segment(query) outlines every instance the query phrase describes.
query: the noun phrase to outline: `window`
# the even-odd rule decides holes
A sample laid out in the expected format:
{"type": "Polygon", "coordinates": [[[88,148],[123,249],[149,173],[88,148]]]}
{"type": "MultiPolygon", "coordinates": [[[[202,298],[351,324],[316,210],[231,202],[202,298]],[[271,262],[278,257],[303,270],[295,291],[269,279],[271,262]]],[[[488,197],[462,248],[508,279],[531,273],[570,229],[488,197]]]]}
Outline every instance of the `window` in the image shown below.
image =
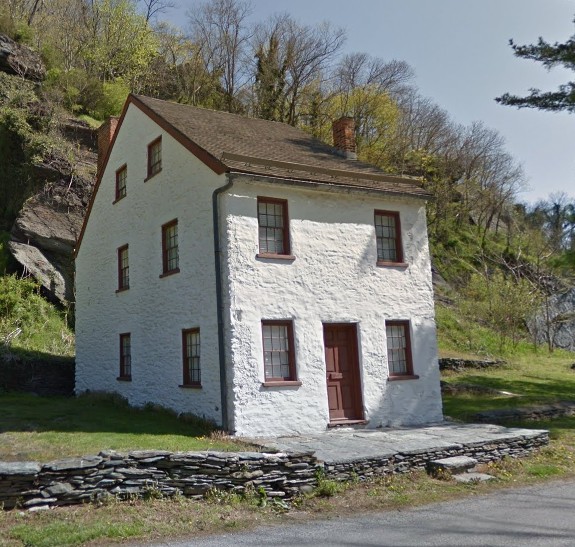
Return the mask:
{"type": "Polygon", "coordinates": [[[125,290],[129,288],[129,264],[128,245],[125,245],[117,249],[118,269],[118,291],[125,290]]]}
{"type": "Polygon", "coordinates": [[[401,231],[399,213],[386,211],[375,211],[375,225],[377,248],[377,261],[379,264],[394,263],[403,263],[403,254],[401,240],[401,231]]]}
{"type": "Polygon", "coordinates": [[[264,355],[264,373],[266,382],[287,382],[296,380],[294,352],[293,327],[291,321],[262,321],[263,357],[264,355]]]}
{"type": "Polygon", "coordinates": [[[127,196],[127,189],[126,185],[127,179],[127,166],[125,165],[116,171],[115,197],[115,201],[118,201],[123,198],[127,196]]]}
{"type": "Polygon", "coordinates": [[[178,236],[178,220],[174,220],[162,226],[162,247],[163,275],[167,275],[179,272],[178,236]]]}
{"type": "Polygon", "coordinates": [[[200,332],[198,328],[194,329],[182,330],[183,352],[183,386],[201,386],[200,354],[200,332]]]}
{"type": "Polygon", "coordinates": [[[131,380],[131,337],[130,333],[119,334],[120,346],[120,368],[118,380],[131,380]]]}
{"type": "Polygon", "coordinates": [[[264,256],[269,255],[290,256],[289,231],[289,224],[287,206],[287,201],[278,199],[258,197],[257,203],[258,211],[259,243],[259,254],[264,256]]]}
{"type": "Polygon", "coordinates": [[[162,145],[161,136],[148,145],[148,161],[147,178],[149,178],[160,172],[162,168],[162,145]]]}
{"type": "Polygon", "coordinates": [[[410,338],[410,328],[409,321],[386,321],[387,351],[389,374],[390,378],[396,377],[405,378],[418,378],[413,373],[413,368],[410,338]]]}

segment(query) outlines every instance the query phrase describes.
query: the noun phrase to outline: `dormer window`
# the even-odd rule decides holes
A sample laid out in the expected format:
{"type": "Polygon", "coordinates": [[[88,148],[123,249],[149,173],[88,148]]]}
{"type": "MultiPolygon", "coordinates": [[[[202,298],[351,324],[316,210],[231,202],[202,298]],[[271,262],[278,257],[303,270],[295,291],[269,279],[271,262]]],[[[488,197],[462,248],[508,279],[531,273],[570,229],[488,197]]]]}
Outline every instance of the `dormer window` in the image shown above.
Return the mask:
{"type": "Polygon", "coordinates": [[[127,167],[128,166],[124,165],[116,171],[115,194],[115,201],[118,201],[123,198],[127,196],[127,167]]]}
{"type": "Polygon", "coordinates": [[[147,174],[147,178],[149,178],[160,172],[162,168],[162,144],[161,137],[159,137],[148,145],[148,157],[147,174]]]}

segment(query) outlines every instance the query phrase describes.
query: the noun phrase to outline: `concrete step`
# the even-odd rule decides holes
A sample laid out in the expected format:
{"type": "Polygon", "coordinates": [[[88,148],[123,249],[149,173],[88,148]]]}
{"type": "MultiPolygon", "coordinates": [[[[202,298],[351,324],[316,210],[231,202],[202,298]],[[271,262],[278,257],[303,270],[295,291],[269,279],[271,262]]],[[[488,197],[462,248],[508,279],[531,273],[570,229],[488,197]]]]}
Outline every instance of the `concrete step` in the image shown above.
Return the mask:
{"type": "Polygon", "coordinates": [[[484,482],[494,479],[496,478],[492,476],[484,473],[470,472],[466,472],[468,473],[457,474],[453,476],[454,480],[461,483],[469,483],[484,482]]]}
{"type": "Polygon", "coordinates": [[[477,465],[478,461],[473,458],[465,456],[455,456],[432,461],[427,463],[427,470],[429,474],[436,476],[444,474],[451,475],[456,475],[467,472],[472,469],[477,465]]]}

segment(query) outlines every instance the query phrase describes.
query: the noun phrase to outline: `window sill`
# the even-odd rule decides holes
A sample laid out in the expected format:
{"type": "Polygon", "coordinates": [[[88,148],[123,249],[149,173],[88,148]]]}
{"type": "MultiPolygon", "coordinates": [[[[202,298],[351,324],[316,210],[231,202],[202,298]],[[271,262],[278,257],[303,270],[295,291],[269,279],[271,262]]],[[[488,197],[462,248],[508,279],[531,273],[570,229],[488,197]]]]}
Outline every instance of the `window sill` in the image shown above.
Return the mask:
{"type": "Polygon", "coordinates": [[[159,275],[159,278],[164,278],[170,276],[174,274],[180,273],[180,270],[181,269],[177,268],[176,269],[165,272],[159,275]]]}
{"type": "Polygon", "coordinates": [[[130,376],[120,376],[115,379],[118,381],[126,382],[130,382],[132,381],[132,377],[130,376]]]}
{"type": "Polygon", "coordinates": [[[159,170],[153,173],[147,175],[147,176],[144,180],[144,182],[148,182],[151,179],[163,171],[162,170],[161,167],[159,170]]]}
{"type": "Polygon", "coordinates": [[[406,268],[410,265],[409,264],[405,262],[400,262],[380,261],[379,260],[376,262],[376,266],[381,267],[389,267],[406,268]]]}
{"type": "Polygon", "coordinates": [[[258,253],[257,255],[256,253],[256,258],[263,259],[271,259],[280,260],[291,261],[295,260],[296,257],[293,255],[280,254],[270,253],[258,253]]]}
{"type": "Polygon", "coordinates": [[[394,381],[411,380],[415,380],[419,379],[419,375],[398,375],[396,376],[389,376],[387,380],[388,381],[394,381]]]}
{"type": "Polygon", "coordinates": [[[277,381],[268,381],[262,382],[262,386],[265,387],[297,387],[302,385],[302,381],[288,380],[279,380],[277,381]]]}
{"type": "Polygon", "coordinates": [[[202,389],[202,385],[200,384],[180,384],[178,387],[186,389],[202,389]]]}
{"type": "Polygon", "coordinates": [[[128,286],[126,287],[118,288],[115,292],[116,294],[128,291],[130,287],[128,286]]]}
{"type": "Polygon", "coordinates": [[[126,197],[127,196],[120,196],[122,197],[117,197],[112,203],[112,204],[116,204],[117,203],[126,197]]]}

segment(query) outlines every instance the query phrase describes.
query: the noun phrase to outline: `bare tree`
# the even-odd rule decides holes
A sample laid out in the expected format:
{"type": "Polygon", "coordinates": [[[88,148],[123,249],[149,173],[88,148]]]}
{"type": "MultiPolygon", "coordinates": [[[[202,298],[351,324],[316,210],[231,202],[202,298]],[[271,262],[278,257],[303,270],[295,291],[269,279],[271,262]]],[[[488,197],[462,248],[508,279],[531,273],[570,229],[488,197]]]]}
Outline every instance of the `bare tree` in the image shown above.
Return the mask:
{"type": "Polygon", "coordinates": [[[251,12],[251,5],[241,0],[213,0],[199,4],[197,7],[188,10],[187,15],[190,23],[192,40],[198,45],[207,72],[220,79],[223,98],[222,108],[233,113],[241,109],[237,97],[238,91],[245,82],[241,78],[243,67],[241,61],[251,35],[251,31],[246,21],[251,12]]]}
{"type": "Polygon", "coordinates": [[[176,7],[176,3],[170,0],[137,0],[142,7],[144,16],[147,23],[158,15],[176,7]]]}
{"type": "Polygon", "coordinates": [[[324,78],[324,74],[335,59],[345,40],[345,33],[343,29],[335,28],[329,23],[325,22],[316,26],[302,25],[285,13],[273,17],[256,28],[252,45],[253,56],[258,61],[255,70],[256,103],[254,110],[259,113],[270,110],[265,103],[269,99],[275,102],[274,119],[296,125],[301,114],[302,96],[306,87],[324,78]]]}

